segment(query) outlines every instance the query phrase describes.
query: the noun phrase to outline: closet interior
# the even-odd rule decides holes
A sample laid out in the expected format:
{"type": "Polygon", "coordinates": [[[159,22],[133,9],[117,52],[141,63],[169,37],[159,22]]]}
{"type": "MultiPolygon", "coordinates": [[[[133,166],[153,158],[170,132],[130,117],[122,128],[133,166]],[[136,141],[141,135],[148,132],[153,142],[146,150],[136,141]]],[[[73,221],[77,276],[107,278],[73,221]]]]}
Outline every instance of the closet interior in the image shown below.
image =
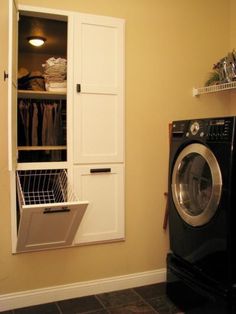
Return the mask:
{"type": "Polygon", "coordinates": [[[53,19],[46,14],[44,17],[30,16],[28,12],[21,12],[19,20],[18,47],[18,91],[17,120],[18,132],[17,141],[18,163],[31,162],[44,162],[67,161],[67,103],[66,99],[67,83],[67,22],[53,19]],[[41,46],[33,46],[29,41],[37,38],[42,39],[45,43],[41,46]]]}

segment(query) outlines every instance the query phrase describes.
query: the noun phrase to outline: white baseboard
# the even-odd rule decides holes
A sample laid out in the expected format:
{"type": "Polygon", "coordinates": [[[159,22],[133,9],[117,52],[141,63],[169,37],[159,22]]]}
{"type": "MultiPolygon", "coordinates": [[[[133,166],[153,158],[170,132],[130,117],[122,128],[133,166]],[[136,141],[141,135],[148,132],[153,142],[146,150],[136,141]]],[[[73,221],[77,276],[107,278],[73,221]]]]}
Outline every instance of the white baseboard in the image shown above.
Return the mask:
{"type": "Polygon", "coordinates": [[[8,310],[40,304],[54,302],[61,300],[85,296],[107,292],[130,288],[157,283],[166,282],[166,269],[159,269],[157,270],[112,277],[90,281],[79,282],[71,284],[56,286],[45,288],[32,290],[0,295],[0,312],[8,310]]]}

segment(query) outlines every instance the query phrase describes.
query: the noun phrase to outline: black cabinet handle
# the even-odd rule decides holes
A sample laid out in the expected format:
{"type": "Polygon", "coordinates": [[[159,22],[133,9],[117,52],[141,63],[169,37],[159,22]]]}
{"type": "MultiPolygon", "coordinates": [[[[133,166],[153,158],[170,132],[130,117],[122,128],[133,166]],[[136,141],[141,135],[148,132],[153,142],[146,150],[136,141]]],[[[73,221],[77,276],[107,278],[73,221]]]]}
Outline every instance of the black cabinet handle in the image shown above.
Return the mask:
{"type": "Polygon", "coordinates": [[[70,212],[70,209],[66,207],[65,208],[59,209],[53,209],[49,208],[43,210],[45,211],[42,213],[46,214],[59,213],[70,212]]]}
{"type": "Polygon", "coordinates": [[[6,73],[5,69],[4,72],[4,80],[5,82],[8,77],[8,73],[6,73]]]}
{"type": "Polygon", "coordinates": [[[77,84],[76,87],[77,92],[80,93],[81,91],[81,84],[77,84]]]}
{"type": "Polygon", "coordinates": [[[95,169],[90,169],[90,173],[104,173],[105,172],[106,173],[111,172],[111,168],[93,168],[95,169]]]}

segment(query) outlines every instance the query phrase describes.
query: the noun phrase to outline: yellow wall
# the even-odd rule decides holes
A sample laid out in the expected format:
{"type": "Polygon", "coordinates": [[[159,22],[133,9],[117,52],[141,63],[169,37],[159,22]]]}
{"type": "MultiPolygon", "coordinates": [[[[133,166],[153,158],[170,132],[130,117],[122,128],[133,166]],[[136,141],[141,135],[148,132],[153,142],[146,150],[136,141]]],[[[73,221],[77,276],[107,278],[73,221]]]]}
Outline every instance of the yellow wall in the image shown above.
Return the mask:
{"type": "Polygon", "coordinates": [[[15,255],[11,255],[10,238],[10,223],[9,192],[6,168],[6,141],[2,141],[2,134],[6,140],[6,103],[0,105],[1,123],[1,149],[4,153],[0,155],[1,187],[0,192],[1,208],[0,231],[0,294],[5,293],[70,283],[163,268],[168,247],[168,235],[162,228],[165,206],[165,199],[163,195],[167,188],[168,158],[168,123],[175,119],[226,115],[230,113],[229,97],[227,93],[214,95],[205,95],[198,98],[192,98],[192,87],[203,84],[214,62],[226,54],[230,46],[230,0],[169,0],[165,1],[155,0],[56,0],[20,0],[23,4],[120,17],[126,19],[126,188],[126,242],[106,244],[15,255]]]}

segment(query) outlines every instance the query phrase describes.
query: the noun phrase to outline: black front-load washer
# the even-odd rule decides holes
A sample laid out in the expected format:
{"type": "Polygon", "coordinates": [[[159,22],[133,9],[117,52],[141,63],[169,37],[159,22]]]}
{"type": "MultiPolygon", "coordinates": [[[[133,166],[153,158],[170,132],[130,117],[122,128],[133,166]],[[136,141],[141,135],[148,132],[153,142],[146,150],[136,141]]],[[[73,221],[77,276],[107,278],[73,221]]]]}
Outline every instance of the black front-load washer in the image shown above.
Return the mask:
{"type": "Polygon", "coordinates": [[[184,278],[186,273],[192,281],[199,282],[206,286],[211,290],[217,291],[225,296],[233,296],[236,288],[236,189],[235,144],[235,117],[224,117],[220,118],[198,119],[172,122],[172,129],[170,151],[168,201],[169,211],[170,255],[167,261],[167,269],[173,269],[184,278]]]}

